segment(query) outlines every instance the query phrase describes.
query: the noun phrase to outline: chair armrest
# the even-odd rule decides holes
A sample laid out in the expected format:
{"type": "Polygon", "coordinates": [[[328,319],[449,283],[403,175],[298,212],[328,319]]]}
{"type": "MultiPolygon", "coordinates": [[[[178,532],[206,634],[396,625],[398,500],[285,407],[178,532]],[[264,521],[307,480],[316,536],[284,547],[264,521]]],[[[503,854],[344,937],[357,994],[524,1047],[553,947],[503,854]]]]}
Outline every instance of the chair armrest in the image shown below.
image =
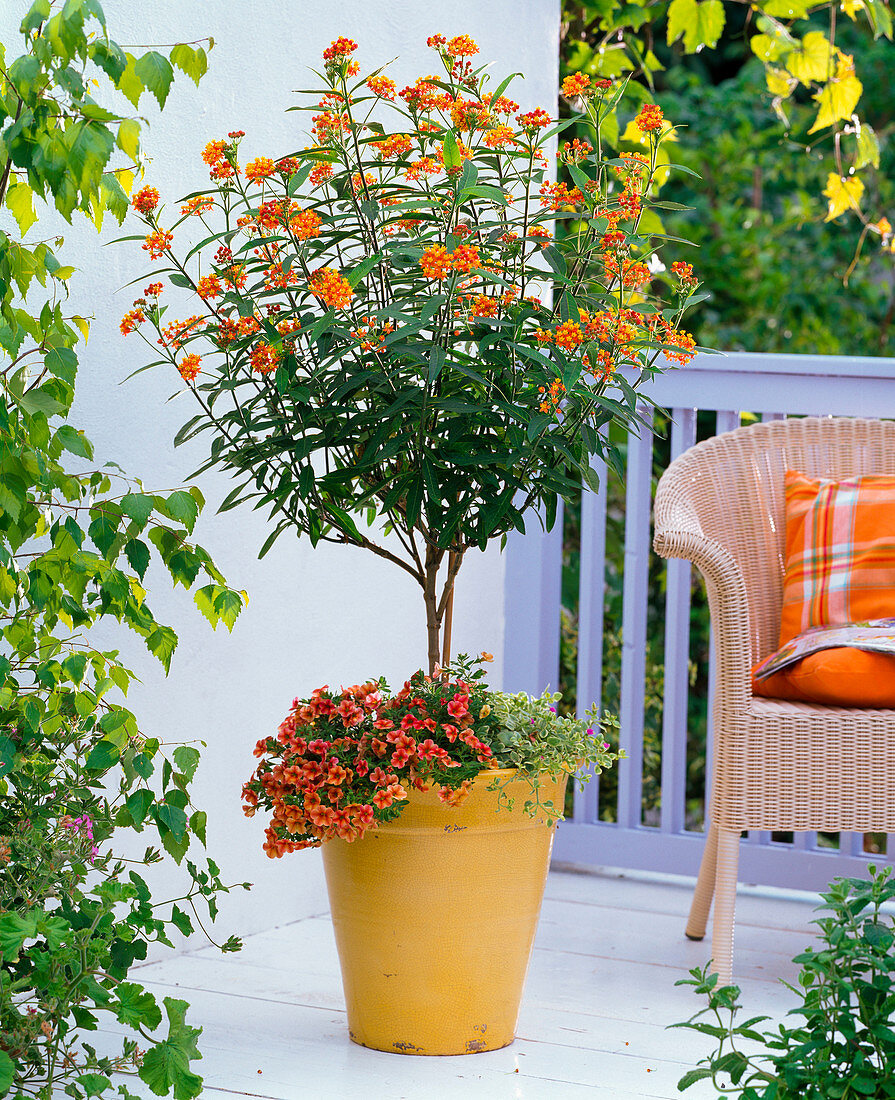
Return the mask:
{"type": "Polygon", "coordinates": [[[657,489],[654,511],[654,549],[661,557],[686,559],[693,563],[704,576],[709,602],[716,658],[715,698],[716,732],[732,717],[745,711],[751,698],[751,681],[750,668],[751,638],[748,596],[741,570],[729,550],[720,541],[705,534],[694,502],[686,490],[694,483],[678,459],[664,472],[657,489]]]}

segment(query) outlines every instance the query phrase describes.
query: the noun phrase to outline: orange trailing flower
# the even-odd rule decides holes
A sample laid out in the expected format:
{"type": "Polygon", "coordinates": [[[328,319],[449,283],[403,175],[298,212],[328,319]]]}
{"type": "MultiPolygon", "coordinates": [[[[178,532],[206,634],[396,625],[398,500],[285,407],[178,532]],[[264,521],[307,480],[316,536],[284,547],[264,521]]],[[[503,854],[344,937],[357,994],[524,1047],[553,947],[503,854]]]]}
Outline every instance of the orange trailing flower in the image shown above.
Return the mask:
{"type": "Polygon", "coordinates": [[[142,249],[150,252],[150,259],[154,260],[162,257],[169,248],[173,240],[173,233],[171,232],[158,229],[146,236],[142,249]]]}
{"type": "Polygon", "coordinates": [[[347,307],[354,293],[347,280],[331,267],[322,267],[313,272],[309,284],[311,292],[329,307],[336,309],[347,307]]]}
{"type": "Polygon", "coordinates": [[[194,380],[199,373],[201,360],[200,356],[191,352],[184,357],[176,366],[181,376],[185,381],[190,382],[194,380]]]}
{"type": "Polygon", "coordinates": [[[158,190],[152,186],[147,186],[140,189],[134,196],[131,204],[134,209],[143,214],[148,214],[154,210],[158,205],[160,198],[158,190]]]}
{"type": "Polygon", "coordinates": [[[452,268],[452,258],[444,246],[439,244],[431,246],[425,250],[419,260],[419,265],[426,278],[436,280],[446,280],[452,268]]]}
{"type": "Polygon", "coordinates": [[[272,159],[264,156],[260,156],[246,164],[244,174],[246,179],[255,182],[268,178],[274,175],[276,171],[276,167],[272,159]]]}
{"type": "Polygon", "coordinates": [[[661,108],[657,104],[647,103],[642,108],[635,120],[635,125],[644,133],[654,132],[661,129],[663,125],[663,113],[661,108]]]}

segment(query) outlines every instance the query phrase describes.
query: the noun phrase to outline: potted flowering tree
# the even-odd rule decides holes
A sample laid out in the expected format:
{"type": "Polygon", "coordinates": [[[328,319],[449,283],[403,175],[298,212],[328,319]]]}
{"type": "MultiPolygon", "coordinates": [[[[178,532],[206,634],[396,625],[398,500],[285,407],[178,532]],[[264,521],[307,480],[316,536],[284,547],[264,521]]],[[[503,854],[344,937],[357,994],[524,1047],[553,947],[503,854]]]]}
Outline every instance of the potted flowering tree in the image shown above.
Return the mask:
{"type": "MultiPolygon", "coordinates": [[[[240,164],[240,132],[207,143],[211,186],[182,200],[179,219],[166,216],[157,191],[145,186],[132,201],[149,228],[142,246],[161,269],[122,321],[122,333],[156,331],[148,343],[163,350],[154,364],[176,369],[200,407],[176,440],[211,434],[208,464],[228,470],[238,483],[221,508],[248,502],[270,509],[273,525],[262,556],[283,531],[365,548],[407,572],[419,586],[425,612],[428,667],[395,695],[377,681],[297,701],[277,736],[258,742],[260,766],[244,790],[249,814],[260,806],[274,813],[265,848],[271,856],[333,838],[362,844],[331,843],[324,852],[345,974],[347,926],[359,907],[335,899],[336,886],[362,883],[368,902],[384,883],[404,882],[407,896],[381,895],[385,918],[412,930],[431,920],[431,890],[457,893],[459,908],[436,933],[415,937],[429,946],[416,962],[404,946],[387,961],[364,945],[366,978],[346,979],[352,1035],[365,1044],[426,1054],[488,1049],[510,1042],[565,777],[582,762],[597,770],[615,760],[593,714],[589,724],[558,718],[548,697],[535,701],[488,692],[474,661],[450,666],[450,621],[455,580],[467,551],[524,526],[525,513],[538,508],[551,526],[559,499],[594,481],[592,457],[614,458],[608,427],[636,424],[637,386],[663,363],[688,360],[695,344],[679,325],[697,285],[688,263],[657,264],[660,242],[646,233],[663,139],[670,128],[658,106],[646,105],[634,121],[642,151],[607,157],[601,131],[624,89],[576,73],[562,88],[591,121],[594,143],[577,139],[559,149],[571,182],[549,182],[544,148],[563,128],[543,109],[524,111],[471,60],[479,49],[467,35],[429,38],[442,72],[399,89],[381,69],[361,77],[354,42],[341,37],[324,52],[321,90],[309,107],[313,147],[240,164]],[[459,946],[474,902],[514,906],[494,889],[494,866],[504,866],[516,882],[534,852],[539,863],[532,884],[516,889],[534,915],[512,949],[504,928],[467,955],[459,946]],[[480,993],[440,1014],[461,1019],[455,1034],[440,1036],[432,1007],[440,989],[455,989],[459,957],[465,989],[478,970],[486,998],[498,972],[513,972],[503,1023],[487,1022],[480,993]],[[514,806],[523,821],[501,851],[465,846],[474,866],[491,868],[484,878],[428,842],[471,837],[483,820],[493,840],[496,805],[514,806]],[[406,963],[414,973],[432,975],[417,1005],[381,1029],[360,1021],[356,1000],[371,1002],[374,1021],[396,1000],[389,976],[406,963]],[[195,296],[189,317],[169,320],[163,279],[195,296]],[[520,858],[519,830],[531,834],[532,852],[520,858]],[[432,959],[433,939],[448,948],[442,963],[432,959]],[[436,883],[420,886],[425,870],[436,871],[436,883]]],[[[474,919],[475,940],[488,920],[474,919]]]]}

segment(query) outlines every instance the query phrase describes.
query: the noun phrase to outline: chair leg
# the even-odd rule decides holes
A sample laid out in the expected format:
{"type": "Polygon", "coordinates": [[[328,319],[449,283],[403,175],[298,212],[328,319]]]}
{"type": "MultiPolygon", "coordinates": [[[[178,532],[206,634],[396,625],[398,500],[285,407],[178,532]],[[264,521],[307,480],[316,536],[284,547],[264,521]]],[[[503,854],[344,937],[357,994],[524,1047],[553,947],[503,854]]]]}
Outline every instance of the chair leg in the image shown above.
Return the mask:
{"type": "Polygon", "coordinates": [[[710,824],[688,919],[685,930],[687,938],[698,941],[704,938],[708,916],[711,907],[715,884],[717,856],[718,829],[714,824],[710,824]]]}
{"type": "Polygon", "coordinates": [[[715,908],[713,922],[712,953],[712,970],[719,975],[719,985],[731,984],[732,975],[735,907],[740,839],[740,831],[719,830],[717,859],[715,908]]]}

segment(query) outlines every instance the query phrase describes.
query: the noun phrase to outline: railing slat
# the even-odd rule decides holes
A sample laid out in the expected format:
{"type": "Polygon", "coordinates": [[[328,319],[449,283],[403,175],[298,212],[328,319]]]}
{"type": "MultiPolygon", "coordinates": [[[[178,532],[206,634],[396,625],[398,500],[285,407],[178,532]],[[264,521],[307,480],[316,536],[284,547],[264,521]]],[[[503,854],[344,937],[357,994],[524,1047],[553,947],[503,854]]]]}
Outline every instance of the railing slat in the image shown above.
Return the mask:
{"type": "Polygon", "coordinates": [[[563,512],[559,504],[555,526],[549,533],[542,530],[538,516],[528,514],[524,536],[514,530],[508,536],[505,588],[505,622],[515,624],[514,629],[505,630],[503,681],[503,691],[541,693],[549,687],[556,691],[559,678],[560,616],[563,512]]]}
{"type": "MultiPolygon", "coordinates": [[[[576,695],[578,716],[582,718],[593,703],[601,708],[605,585],[606,495],[607,468],[604,460],[596,456],[591,464],[599,480],[599,490],[595,492],[584,489],[582,493],[580,539],[580,569],[577,676],[576,695]]],[[[593,779],[582,790],[576,792],[574,804],[574,821],[597,821],[598,805],[598,782],[593,779]]]]}
{"type": "Polygon", "coordinates": [[[637,434],[632,431],[628,436],[622,640],[622,661],[620,699],[621,743],[629,757],[619,769],[618,823],[631,829],[640,826],[642,817],[642,764],[647,624],[647,598],[650,545],[652,453],[652,409],[638,406],[638,413],[642,423],[637,434]]]}
{"type": "MultiPolygon", "coordinates": [[[[661,828],[663,832],[677,832],[684,828],[686,787],[689,668],[691,565],[686,560],[670,559],[666,567],[662,751],[661,760],[661,828]]],[[[676,458],[694,444],[696,437],[696,409],[672,409],[671,460],[676,458]]]]}

